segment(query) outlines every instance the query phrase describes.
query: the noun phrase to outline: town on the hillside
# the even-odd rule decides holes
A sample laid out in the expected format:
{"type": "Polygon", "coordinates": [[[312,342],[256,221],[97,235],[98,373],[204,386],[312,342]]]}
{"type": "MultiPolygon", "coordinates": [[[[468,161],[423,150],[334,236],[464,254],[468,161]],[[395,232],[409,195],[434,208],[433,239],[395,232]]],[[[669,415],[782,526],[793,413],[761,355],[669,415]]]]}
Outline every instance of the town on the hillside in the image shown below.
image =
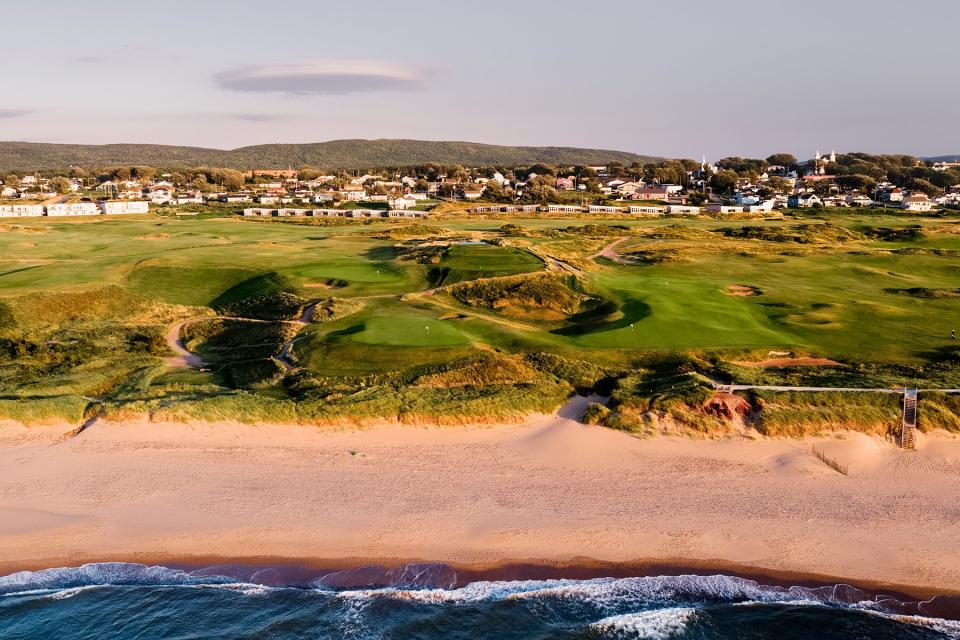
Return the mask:
{"type": "Polygon", "coordinates": [[[960,207],[960,162],[928,161],[906,155],[836,154],[822,155],[818,150],[812,159],[799,162],[792,154],[778,153],[763,159],[729,157],[713,162],[684,159],[626,166],[613,161],[603,166],[558,166],[542,163],[521,167],[427,165],[353,172],[324,172],[308,166],[297,169],[258,169],[247,171],[205,168],[161,170],[144,166],[92,169],[74,167],[61,171],[10,172],[0,182],[0,217],[50,217],[137,214],[148,213],[152,207],[176,207],[177,212],[198,213],[203,206],[236,205],[246,217],[423,218],[441,202],[465,203],[457,208],[474,213],[528,212],[602,214],[671,215],[763,213],[785,208],[880,207],[919,212],[960,207]]]}

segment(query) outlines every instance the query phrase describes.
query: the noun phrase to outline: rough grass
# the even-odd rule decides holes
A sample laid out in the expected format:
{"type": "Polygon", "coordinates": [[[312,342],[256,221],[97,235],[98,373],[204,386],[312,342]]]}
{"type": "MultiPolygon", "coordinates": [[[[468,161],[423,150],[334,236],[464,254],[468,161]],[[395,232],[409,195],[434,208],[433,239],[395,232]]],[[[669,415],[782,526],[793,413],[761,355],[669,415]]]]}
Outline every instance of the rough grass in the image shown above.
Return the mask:
{"type": "Polygon", "coordinates": [[[935,392],[925,392],[920,394],[918,400],[917,425],[920,430],[925,432],[936,429],[943,429],[953,433],[960,433],[960,394],[947,394],[935,392]]]}
{"type": "Polygon", "coordinates": [[[276,291],[270,293],[258,294],[223,306],[218,309],[222,314],[244,318],[279,321],[284,320],[294,320],[298,318],[309,301],[297,295],[282,291],[276,291]]]}
{"type": "Polygon", "coordinates": [[[0,421],[7,420],[29,426],[50,425],[64,423],[78,425],[84,421],[87,408],[90,403],[85,397],[74,395],[59,396],[38,398],[0,398],[0,421]]]}
{"type": "Polygon", "coordinates": [[[883,393],[840,393],[828,392],[806,393],[757,391],[753,394],[752,403],[757,413],[756,428],[765,435],[777,437],[805,437],[836,430],[851,430],[879,436],[897,435],[901,421],[901,401],[899,395],[883,393]]]}

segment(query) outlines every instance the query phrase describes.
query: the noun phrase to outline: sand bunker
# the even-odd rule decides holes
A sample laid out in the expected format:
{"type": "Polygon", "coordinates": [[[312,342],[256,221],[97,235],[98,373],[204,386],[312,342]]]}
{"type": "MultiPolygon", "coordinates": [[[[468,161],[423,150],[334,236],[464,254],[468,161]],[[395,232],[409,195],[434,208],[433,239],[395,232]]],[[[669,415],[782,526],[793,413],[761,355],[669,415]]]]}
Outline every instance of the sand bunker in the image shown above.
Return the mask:
{"type": "Polygon", "coordinates": [[[790,357],[772,358],[761,361],[734,361],[733,364],[746,367],[771,368],[806,367],[829,366],[847,366],[842,363],[826,358],[805,357],[790,357]]]}
{"type": "Polygon", "coordinates": [[[762,291],[758,288],[750,285],[734,284],[728,286],[724,292],[728,295],[742,297],[749,297],[762,295],[762,291]]]}

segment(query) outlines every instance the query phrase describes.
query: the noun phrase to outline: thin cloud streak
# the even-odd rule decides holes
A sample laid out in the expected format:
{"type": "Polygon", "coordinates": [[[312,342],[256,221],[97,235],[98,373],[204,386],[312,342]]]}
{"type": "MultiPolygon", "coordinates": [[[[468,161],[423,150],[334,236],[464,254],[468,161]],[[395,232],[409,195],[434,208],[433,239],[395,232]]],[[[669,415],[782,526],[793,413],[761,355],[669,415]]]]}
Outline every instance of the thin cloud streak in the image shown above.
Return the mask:
{"type": "Polygon", "coordinates": [[[23,109],[0,109],[0,119],[7,119],[16,118],[28,115],[35,112],[33,110],[23,109]]]}
{"type": "Polygon", "coordinates": [[[319,60],[277,65],[253,66],[215,73],[214,80],[221,88],[235,91],[269,93],[282,93],[292,95],[342,95],[354,93],[386,91],[420,91],[428,88],[426,71],[417,67],[392,62],[365,60],[319,60]]]}
{"type": "Polygon", "coordinates": [[[289,118],[286,116],[275,114],[247,113],[237,113],[235,114],[229,114],[229,117],[238,120],[249,122],[280,122],[289,118]]]}

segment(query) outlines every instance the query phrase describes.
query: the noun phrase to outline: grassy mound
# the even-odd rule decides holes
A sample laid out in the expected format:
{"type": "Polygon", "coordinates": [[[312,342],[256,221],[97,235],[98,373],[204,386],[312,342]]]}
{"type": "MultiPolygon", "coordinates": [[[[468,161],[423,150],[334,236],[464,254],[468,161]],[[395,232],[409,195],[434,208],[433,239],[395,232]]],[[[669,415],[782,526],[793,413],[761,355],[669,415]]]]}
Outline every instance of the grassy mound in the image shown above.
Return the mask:
{"type": "Polygon", "coordinates": [[[430,269],[428,273],[428,280],[433,287],[478,279],[526,273],[543,269],[545,264],[540,258],[522,249],[484,244],[460,244],[450,246],[443,254],[437,266],[430,269]]]}
{"type": "Polygon", "coordinates": [[[960,297],[960,288],[949,289],[941,288],[911,287],[902,289],[890,288],[884,290],[885,292],[899,294],[919,298],[955,298],[960,297]]]}
{"type": "Polygon", "coordinates": [[[573,275],[538,274],[530,276],[520,276],[494,279],[460,284],[451,288],[450,293],[456,300],[468,306],[485,308],[498,311],[507,315],[554,320],[563,319],[579,312],[583,304],[593,298],[583,292],[581,282],[573,275]]]}
{"type": "Polygon", "coordinates": [[[99,288],[78,290],[36,292],[6,300],[0,310],[0,326],[10,328],[14,325],[25,331],[60,329],[68,326],[99,325],[109,322],[128,324],[148,324],[166,321],[183,312],[181,308],[146,299],[121,286],[111,285],[99,288]]]}
{"type": "Polygon", "coordinates": [[[450,388],[468,386],[482,386],[494,384],[532,384],[542,376],[538,371],[527,365],[521,356],[507,356],[499,354],[484,354],[478,357],[452,363],[441,372],[425,375],[417,378],[414,384],[419,387],[430,388],[450,388]]]}
{"type": "Polygon", "coordinates": [[[281,291],[258,295],[225,305],[217,310],[222,314],[242,318],[279,321],[284,320],[294,320],[298,318],[309,301],[297,295],[281,291]]]}
{"type": "Polygon", "coordinates": [[[318,302],[314,306],[312,317],[312,322],[331,322],[352,314],[357,312],[363,308],[363,303],[360,301],[332,297],[318,302]]]}
{"type": "Polygon", "coordinates": [[[864,235],[845,227],[828,222],[804,224],[787,227],[783,226],[746,226],[718,229],[717,232],[729,238],[760,240],[779,243],[815,244],[832,244],[849,242],[863,239],[864,235]]]}
{"type": "Polygon", "coordinates": [[[272,295],[296,290],[294,283],[286,276],[273,272],[269,272],[242,281],[226,289],[210,302],[210,306],[215,309],[224,310],[248,300],[265,298],[272,295]]]}
{"type": "Polygon", "coordinates": [[[411,224],[371,233],[369,237],[388,240],[406,240],[420,238],[428,238],[447,235],[448,230],[437,226],[422,224],[411,224]]]}
{"type": "Polygon", "coordinates": [[[196,353],[213,368],[221,373],[229,387],[242,388],[275,383],[283,376],[284,370],[274,359],[279,353],[284,343],[295,335],[299,327],[293,323],[226,319],[219,318],[195,322],[187,325],[181,331],[181,338],[187,348],[196,353]]]}
{"type": "Polygon", "coordinates": [[[548,232],[544,235],[553,236],[562,235],[586,237],[591,238],[610,238],[619,237],[631,233],[630,228],[624,225],[614,224],[585,224],[587,225],[571,226],[565,227],[552,232],[548,232]]]}

